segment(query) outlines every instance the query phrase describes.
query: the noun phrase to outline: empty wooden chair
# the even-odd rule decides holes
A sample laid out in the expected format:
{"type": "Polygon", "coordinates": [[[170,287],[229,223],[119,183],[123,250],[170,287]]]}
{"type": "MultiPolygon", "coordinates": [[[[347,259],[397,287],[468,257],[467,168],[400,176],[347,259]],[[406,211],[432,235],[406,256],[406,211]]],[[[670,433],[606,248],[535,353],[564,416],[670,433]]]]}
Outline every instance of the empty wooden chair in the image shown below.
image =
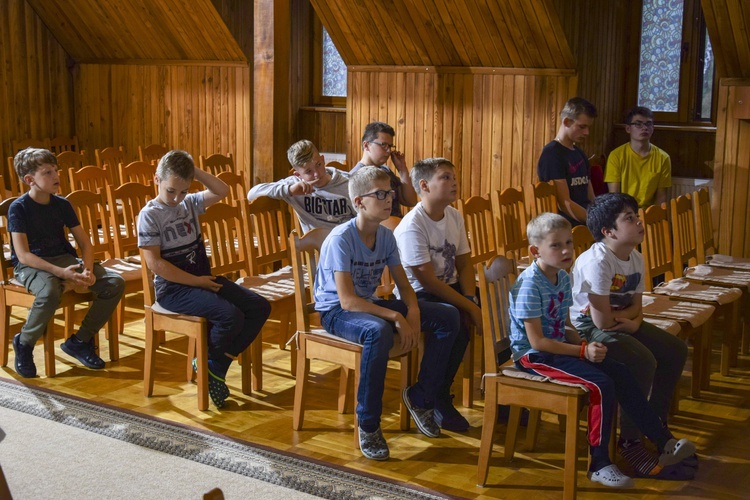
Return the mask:
{"type": "Polygon", "coordinates": [[[125,149],[121,146],[118,148],[112,147],[108,147],[101,150],[96,149],[95,152],[97,166],[109,170],[114,184],[117,185],[121,184],[119,177],[119,165],[125,163],[125,149]]]}
{"type": "Polygon", "coordinates": [[[203,154],[199,156],[199,163],[200,169],[208,172],[215,176],[222,172],[228,171],[235,172],[235,167],[232,153],[230,153],[226,156],[219,154],[214,154],[204,158],[203,154]]]}
{"type": "Polygon", "coordinates": [[[65,151],[57,155],[58,167],[58,171],[60,179],[60,193],[62,196],[66,196],[71,192],[70,177],[69,172],[73,170],[79,170],[88,164],[86,156],[83,152],[65,151]]]}
{"type": "Polygon", "coordinates": [[[30,139],[12,140],[12,150],[14,155],[19,151],[28,148],[50,149],[50,144],[49,139],[36,139],[28,138],[30,139]]]}
{"type": "Polygon", "coordinates": [[[125,258],[132,255],[138,255],[138,232],[136,226],[138,215],[147,202],[154,198],[153,188],[139,183],[130,182],[117,187],[107,185],[107,202],[110,208],[110,226],[113,233],[114,249],[114,256],[118,258],[125,258]]]}
{"type": "Polygon", "coordinates": [[[531,205],[530,217],[532,218],[546,212],[553,213],[559,213],[557,198],[557,189],[553,181],[549,182],[539,182],[530,186],[530,197],[526,199],[531,205]]]}
{"type": "MultiPolygon", "coordinates": [[[[295,296],[298,330],[295,335],[297,358],[296,383],[293,416],[293,430],[301,430],[303,426],[311,360],[316,359],[338,364],[354,373],[354,393],[356,398],[359,380],[362,346],[331,334],[320,328],[312,328],[313,322],[312,316],[317,315],[314,306],[313,289],[320,247],[328,233],[326,229],[316,228],[300,237],[293,231],[289,238],[289,244],[292,250],[292,264],[295,288],[295,296]],[[306,291],[306,274],[309,278],[309,295],[306,291]]],[[[399,360],[401,370],[400,393],[412,383],[412,356],[410,351],[404,351],[399,348],[400,341],[396,340],[389,354],[390,358],[399,360]]],[[[342,378],[339,390],[339,411],[343,413],[346,407],[346,380],[342,378]]],[[[400,422],[402,430],[409,430],[409,410],[400,402],[400,422]]],[[[358,423],[355,415],[354,422],[354,441],[358,444],[358,423]]]]}
{"type": "Polygon", "coordinates": [[[161,158],[163,156],[169,151],[165,144],[151,144],[151,145],[144,147],[139,146],[139,158],[141,162],[152,163],[156,164],[161,158]]]}
{"type": "MultiPolygon", "coordinates": [[[[559,384],[521,372],[513,366],[508,327],[509,290],[515,278],[515,264],[504,256],[497,256],[481,267],[479,275],[483,322],[483,336],[486,373],[484,377],[485,385],[485,400],[481,442],[478,463],[477,482],[481,487],[486,484],[497,419],[498,403],[511,406],[505,442],[505,459],[513,460],[521,409],[525,407],[534,410],[548,411],[565,417],[565,449],[563,498],[575,498],[577,486],[577,452],[579,417],[581,410],[588,400],[588,393],[582,388],[559,384]]],[[[535,434],[530,428],[527,432],[527,444],[532,449],[535,434]]]]}
{"type": "Polygon", "coordinates": [[[223,181],[229,186],[230,192],[227,198],[227,202],[236,206],[242,206],[247,200],[247,193],[248,193],[244,179],[244,172],[236,173],[228,171],[225,171],[218,174],[216,177],[223,181]]]}
{"type": "Polygon", "coordinates": [[[151,187],[155,196],[157,193],[157,187],[155,184],[154,179],[156,172],[156,167],[154,164],[142,161],[136,161],[128,164],[129,165],[119,164],[120,172],[119,174],[120,182],[124,183],[133,182],[145,185],[151,187]]]}
{"type": "Polygon", "coordinates": [[[501,192],[497,190],[491,193],[492,213],[494,217],[497,253],[513,259],[518,263],[529,264],[528,248],[529,244],[526,234],[527,216],[523,191],[517,188],[507,188],[501,192]]]}
{"type": "Polygon", "coordinates": [[[57,137],[50,139],[49,144],[49,149],[54,153],[58,155],[63,152],[69,151],[72,152],[80,152],[78,141],[78,137],[74,136],[71,137],[57,137]]]}
{"type": "Polygon", "coordinates": [[[112,180],[109,171],[94,165],[88,165],[76,170],[72,169],[68,170],[71,192],[79,190],[83,190],[95,192],[100,192],[106,197],[106,186],[112,184],[112,180]]]}

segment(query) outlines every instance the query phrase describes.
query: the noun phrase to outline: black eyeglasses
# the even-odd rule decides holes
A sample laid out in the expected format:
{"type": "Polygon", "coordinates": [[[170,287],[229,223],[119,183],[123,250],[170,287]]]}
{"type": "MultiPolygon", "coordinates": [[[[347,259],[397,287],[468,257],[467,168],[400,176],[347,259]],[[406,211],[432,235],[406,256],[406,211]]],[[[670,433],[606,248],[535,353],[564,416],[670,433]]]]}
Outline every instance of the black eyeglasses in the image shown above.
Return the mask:
{"type": "Polygon", "coordinates": [[[654,122],[652,121],[643,122],[641,121],[634,121],[629,124],[629,125],[634,126],[640,129],[643,128],[653,128],[654,126],[654,122]]]}
{"type": "Polygon", "coordinates": [[[371,143],[378,145],[386,151],[390,151],[394,149],[395,145],[374,141],[368,141],[371,143]]]}
{"type": "Polygon", "coordinates": [[[373,192],[361,195],[363,197],[374,196],[379,200],[385,200],[389,195],[392,199],[393,198],[395,194],[395,190],[378,190],[373,192]]]}

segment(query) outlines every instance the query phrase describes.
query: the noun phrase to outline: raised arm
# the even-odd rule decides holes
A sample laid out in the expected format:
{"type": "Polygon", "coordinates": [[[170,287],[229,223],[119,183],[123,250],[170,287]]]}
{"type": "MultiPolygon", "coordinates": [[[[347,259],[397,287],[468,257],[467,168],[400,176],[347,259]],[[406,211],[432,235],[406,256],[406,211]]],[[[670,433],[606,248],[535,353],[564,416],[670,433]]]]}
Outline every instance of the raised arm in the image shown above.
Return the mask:
{"type": "Polygon", "coordinates": [[[213,175],[200,169],[196,168],[194,172],[195,179],[203,184],[207,189],[203,191],[204,201],[204,207],[208,207],[216,203],[227,196],[229,193],[229,188],[226,183],[225,183],[213,175]]]}

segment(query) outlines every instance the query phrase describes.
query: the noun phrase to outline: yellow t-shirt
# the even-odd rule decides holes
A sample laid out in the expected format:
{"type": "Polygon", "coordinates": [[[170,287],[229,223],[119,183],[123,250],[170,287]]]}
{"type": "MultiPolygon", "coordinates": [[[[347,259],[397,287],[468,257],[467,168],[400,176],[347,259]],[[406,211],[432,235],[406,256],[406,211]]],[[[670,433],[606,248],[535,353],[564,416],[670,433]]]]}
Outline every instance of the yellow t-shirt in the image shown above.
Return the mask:
{"type": "Polygon", "coordinates": [[[619,182],[621,192],[629,194],[636,199],[640,207],[645,207],[652,204],[657,189],[671,187],[671,161],[669,155],[664,151],[652,144],[648,156],[642,157],[632,150],[629,142],[612,151],[608,157],[604,182],[619,182]]]}

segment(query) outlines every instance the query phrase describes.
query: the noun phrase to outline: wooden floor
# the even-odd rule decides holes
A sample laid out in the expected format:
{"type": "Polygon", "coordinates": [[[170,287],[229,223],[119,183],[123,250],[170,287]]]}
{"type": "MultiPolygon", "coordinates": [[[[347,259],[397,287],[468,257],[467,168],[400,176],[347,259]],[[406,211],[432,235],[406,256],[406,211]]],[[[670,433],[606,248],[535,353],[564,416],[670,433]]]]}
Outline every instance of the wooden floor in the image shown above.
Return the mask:
{"type": "MultiPolygon", "coordinates": [[[[184,381],[186,339],[171,333],[158,352],[154,398],[143,397],[142,380],[144,347],[142,313],[135,307],[128,307],[125,334],[121,339],[121,359],[100,372],[81,368],[57,348],[57,376],[53,378],[20,379],[13,370],[13,348],[8,367],[0,368],[0,377],[19,379],[29,384],[50,388],[69,394],[186,424],[351,468],[423,486],[450,495],[472,498],[560,498],[562,489],[562,466],[563,438],[552,416],[544,416],[537,451],[525,453],[522,443],[514,461],[506,464],[500,457],[505,426],[499,425],[487,488],[476,487],[476,471],[483,402],[477,391],[474,409],[460,409],[473,426],[466,434],[445,432],[439,439],[428,439],[413,428],[408,434],[399,431],[397,372],[390,369],[384,399],[383,430],[391,450],[391,459],[385,462],[369,461],[363,457],[353,443],[352,416],[336,412],[337,367],[315,362],[304,431],[292,431],[292,411],[294,381],[289,371],[290,353],[276,348],[275,327],[272,323],[264,328],[264,386],[262,392],[247,397],[240,392],[239,367],[233,365],[227,380],[233,394],[220,412],[212,406],[205,412],[198,411],[195,386],[184,381]]],[[[742,356],[728,378],[712,373],[711,386],[697,401],[686,397],[681,402],[680,412],[671,421],[672,430],[679,436],[692,438],[698,446],[701,462],[696,479],[687,483],[639,479],[634,489],[619,493],[594,484],[579,472],[579,498],[599,498],[606,493],[621,498],[679,497],[684,498],[746,498],[750,487],[750,357],[742,356]]],[[[586,469],[586,446],[581,432],[579,471],[586,469]]],[[[43,370],[43,350],[40,344],[34,351],[40,374],[43,370]]],[[[14,309],[16,324],[25,317],[26,310],[14,309]]],[[[716,337],[713,368],[718,368],[718,341],[716,337]]],[[[686,371],[681,392],[687,395],[689,379],[686,371]]],[[[106,342],[102,341],[102,357],[108,361],[106,342]]]]}

